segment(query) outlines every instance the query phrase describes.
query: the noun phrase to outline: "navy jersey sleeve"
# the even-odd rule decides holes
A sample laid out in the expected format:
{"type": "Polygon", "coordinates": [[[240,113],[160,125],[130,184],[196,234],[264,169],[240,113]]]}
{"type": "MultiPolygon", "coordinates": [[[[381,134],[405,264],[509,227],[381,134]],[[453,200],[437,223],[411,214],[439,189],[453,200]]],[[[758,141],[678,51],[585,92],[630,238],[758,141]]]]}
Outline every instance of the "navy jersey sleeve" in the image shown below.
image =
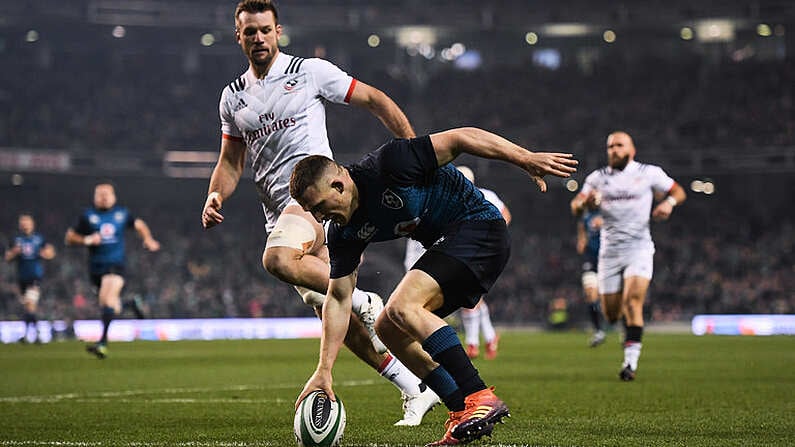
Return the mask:
{"type": "Polygon", "coordinates": [[[429,135],[410,139],[395,139],[381,148],[381,172],[388,176],[390,180],[401,185],[408,185],[425,184],[429,182],[438,167],[438,163],[429,135]]]}
{"type": "Polygon", "coordinates": [[[134,226],[135,220],[138,218],[132,214],[129,210],[126,210],[127,215],[127,219],[124,225],[128,228],[133,228],[134,226]]]}
{"type": "Polygon", "coordinates": [[[85,213],[80,216],[77,224],[74,228],[74,231],[82,235],[89,235],[93,233],[93,229],[90,223],[86,214],[85,213]]]}
{"type": "Polygon", "coordinates": [[[367,242],[359,240],[347,240],[343,239],[340,228],[336,225],[330,225],[328,233],[328,246],[330,258],[330,278],[335,279],[347,276],[354,272],[360,263],[361,256],[367,246],[367,242]]]}

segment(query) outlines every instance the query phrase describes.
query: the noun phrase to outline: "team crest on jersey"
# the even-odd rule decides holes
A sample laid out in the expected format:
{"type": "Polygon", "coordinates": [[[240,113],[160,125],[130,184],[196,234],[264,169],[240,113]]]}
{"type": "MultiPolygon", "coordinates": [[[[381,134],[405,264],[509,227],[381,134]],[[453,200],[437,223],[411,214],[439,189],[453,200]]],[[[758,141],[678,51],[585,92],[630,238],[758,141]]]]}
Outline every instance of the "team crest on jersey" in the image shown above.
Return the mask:
{"type": "Polygon", "coordinates": [[[382,199],[382,205],[390,209],[395,209],[393,210],[401,209],[404,205],[402,199],[395,193],[389,189],[387,189],[383,192],[382,199]]]}
{"type": "Polygon", "coordinates": [[[371,223],[367,222],[360,228],[356,235],[358,239],[366,241],[370,239],[377,231],[377,227],[371,223]]]}
{"type": "Polygon", "coordinates": [[[21,249],[23,256],[27,257],[31,257],[33,255],[34,249],[33,245],[32,244],[24,243],[26,244],[22,244],[21,249]]]}
{"type": "Polygon", "coordinates": [[[123,212],[119,211],[118,211],[114,213],[114,219],[115,221],[120,223],[124,221],[125,217],[123,212]]]}
{"type": "Polygon", "coordinates": [[[299,79],[295,78],[287,81],[283,86],[285,90],[289,92],[293,90],[299,82],[299,79]]]}
{"type": "Polygon", "coordinates": [[[420,221],[420,217],[416,217],[413,219],[408,221],[400,222],[395,226],[394,231],[395,234],[401,236],[407,236],[413,233],[419,225],[420,221]]]}
{"type": "Polygon", "coordinates": [[[116,232],[116,228],[113,224],[107,223],[103,223],[100,227],[99,232],[103,239],[104,238],[110,238],[114,236],[116,232]]]}

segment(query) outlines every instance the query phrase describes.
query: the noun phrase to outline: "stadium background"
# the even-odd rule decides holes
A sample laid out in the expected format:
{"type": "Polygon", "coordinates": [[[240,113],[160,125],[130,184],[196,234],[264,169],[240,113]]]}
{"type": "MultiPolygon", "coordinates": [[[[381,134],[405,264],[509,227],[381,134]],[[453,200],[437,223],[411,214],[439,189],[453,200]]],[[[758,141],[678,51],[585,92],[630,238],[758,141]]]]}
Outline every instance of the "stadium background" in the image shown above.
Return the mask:
{"type": "MultiPolygon", "coordinates": [[[[795,63],[795,4],[786,1],[660,2],[447,1],[382,3],[349,1],[282,1],[280,18],[289,37],[282,50],[295,55],[325,57],[362,80],[387,92],[404,108],[418,133],[472,124],[503,134],[530,148],[573,152],[581,162],[576,182],[604,163],[604,138],[613,129],[625,129],[635,137],[639,160],[661,165],[688,190],[689,198],[668,223],[652,225],[657,251],[647,310],[650,322],[685,322],[698,313],[794,313],[795,307],[793,196],[795,189],[795,63]]],[[[266,274],[259,263],[265,237],[261,213],[250,180],[244,179],[224,208],[227,221],[213,231],[203,231],[198,220],[219,142],[218,100],[221,89],[247,65],[232,36],[232,2],[193,2],[88,0],[16,2],[0,1],[0,241],[6,246],[21,210],[33,210],[39,229],[59,250],[58,258],[47,264],[42,303],[43,318],[72,320],[97,317],[96,300],[86,279],[84,250],[62,246],[63,233],[91,201],[92,186],[102,177],[116,182],[120,201],[149,223],[164,248],[157,254],[146,254],[131,239],[126,296],[141,295],[154,318],[310,316],[293,290],[266,274]]],[[[580,263],[574,249],[575,222],[567,210],[575,185],[553,179],[548,193],[541,196],[519,171],[486,161],[463,159],[475,169],[478,185],[495,190],[512,210],[513,257],[490,297],[493,318],[502,325],[544,324],[553,298],[566,297],[573,325],[584,316],[580,287],[580,263]]],[[[382,126],[365,112],[330,105],[327,116],[331,145],[340,161],[351,161],[389,138],[382,126]]],[[[362,269],[361,284],[386,296],[401,275],[402,242],[372,246],[362,269]]],[[[0,321],[19,318],[13,264],[0,266],[0,321]]]]}

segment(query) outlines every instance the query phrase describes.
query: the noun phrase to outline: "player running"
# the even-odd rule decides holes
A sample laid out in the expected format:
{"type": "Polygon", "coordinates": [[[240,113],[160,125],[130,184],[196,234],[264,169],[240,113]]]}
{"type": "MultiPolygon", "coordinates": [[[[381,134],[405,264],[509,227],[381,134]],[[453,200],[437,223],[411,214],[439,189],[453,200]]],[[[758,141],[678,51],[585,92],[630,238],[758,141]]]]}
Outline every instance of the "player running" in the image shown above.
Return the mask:
{"type": "Polygon", "coordinates": [[[134,216],[127,208],[116,204],[115,187],[109,182],[101,182],[94,187],[94,205],[83,212],[75,226],[67,230],[65,241],[67,245],[82,245],[88,247],[89,259],[89,270],[92,283],[97,287],[103,330],[99,341],[86,346],[86,350],[100,359],[107,357],[108,333],[111,321],[122,312],[121,292],[125,283],[124,277],[126,260],[125,245],[125,229],[134,228],[143,243],[145,249],[154,252],[160,249],[160,243],[153,238],[148,225],[141,219],[134,216]]]}
{"type": "Polygon", "coordinates": [[[685,190],[659,167],[634,161],[636,150],[633,140],[627,132],[617,131],[610,134],[607,139],[608,166],[592,172],[587,178],[581,191],[570,204],[572,213],[576,215],[582,212],[584,208],[599,206],[604,220],[601,231],[598,267],[598,287],[604,313],[609,323],[613,325],[623,314],[626,327],[624,346],[624,357],[619,376],[624,381],[634,380],[641,351],[644,322],[643,315],[643,306],[653,271],[654,244],[651,237],[649,226],[650,216],[656,220],[667,220],[675,207],[686,199],[685,190]],[[664,194],[664,199],[651,209],[655,193],[664,194]]]}
{"type": "Polygon", "coordinates": [[[24,306],[25,312],[23,319],[25,323],[25,333],[18,341],[25,344],[28,340],[28,334],[32,330],[34,334],[34,343],[40,343],[37,327],[37,312],[41,292],[40,285],[45,271],[41,260],[52,260],[56,254],[54,247],[49,243],[45,239],[40,233],[35,231],[35,221],[31,213],[21,213],[18,219],[19,234],[14,239],[10,247],[5,253],[4,259],[8,262],[17,261],[17,277],[21,302],[24,306]]]}
{"type": "Polygon", "coordinates": [[[603,220],[598,208],[581,210],[577,224],[577,236],[576,249],[582,260],[582,285],[588,308],[588,315],[594,330],[589,343],[590,347],[597,347],[606,341],[606,334],[603,327],[602,315],[598,291],[598,283],[597,279],[600,231],[603,220]]]}

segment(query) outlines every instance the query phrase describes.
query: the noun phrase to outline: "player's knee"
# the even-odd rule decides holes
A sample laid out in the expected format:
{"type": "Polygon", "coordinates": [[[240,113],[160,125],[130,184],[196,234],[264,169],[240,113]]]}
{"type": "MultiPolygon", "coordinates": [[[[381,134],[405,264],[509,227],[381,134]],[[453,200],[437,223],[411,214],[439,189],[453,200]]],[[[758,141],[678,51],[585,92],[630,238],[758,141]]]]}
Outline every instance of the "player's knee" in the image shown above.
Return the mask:
{"type": "Polygon", "coordinates": [[[382,312],[376,319],[374,327],[376,333],[383,341],[390,336],[390,334],[394,333],[397,329],[395,325],[390,319],[386,312],[382,312]]]}
{"type": "MultiPolygon", "coordinates": [[[[391,324],[401,327],[405,327],[407,320],[407,310],[404,306],[395,305],[389,302],[388,303],[383,312],[383,313],[389,321],[388,325],[391,324]]],[[[385,327],[388,323],[381,323],[385,327]]]]}
{"type": "Polygon", "coordinates": [[[639,300],[630,298],[625,301],[624,308],[626,315],[634,315],[639,312],[640,312],[642,308],[642,304],[639,300]]]}
{"type": "Polygon", "coordinates": [[[279,248],[269,248],[264,251],[262,260],[263,266],[269,273],[281,280],[290,283],[294,282],[293,280],[296,274],[298,260],[294,249],[277,247],[279,248]]]}
{"type": "Polygon", "coordinates": [[[26,305],[35,307],[39,301],[40,293],[39,289],[34,287],[29,287],[25,292],[23,296],[23,300],[26,305]]]}

